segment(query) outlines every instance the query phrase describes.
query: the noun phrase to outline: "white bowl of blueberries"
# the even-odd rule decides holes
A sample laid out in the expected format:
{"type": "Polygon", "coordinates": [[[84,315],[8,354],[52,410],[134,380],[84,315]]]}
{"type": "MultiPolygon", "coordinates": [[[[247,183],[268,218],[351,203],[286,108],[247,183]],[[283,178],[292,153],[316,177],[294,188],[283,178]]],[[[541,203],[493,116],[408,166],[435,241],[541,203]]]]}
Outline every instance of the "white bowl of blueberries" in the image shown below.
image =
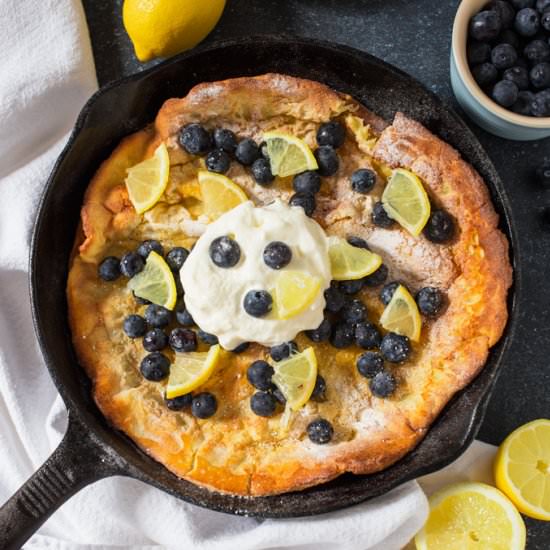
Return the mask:
{"type": "Polygon", "coordinates": [[[468,116],[489,132],[505,138],[519,140],[532,140],[550,136],[550,0],[462,0],[457,12],[453,28],[451,59],[451,83],[457,100],[468,116]]]}

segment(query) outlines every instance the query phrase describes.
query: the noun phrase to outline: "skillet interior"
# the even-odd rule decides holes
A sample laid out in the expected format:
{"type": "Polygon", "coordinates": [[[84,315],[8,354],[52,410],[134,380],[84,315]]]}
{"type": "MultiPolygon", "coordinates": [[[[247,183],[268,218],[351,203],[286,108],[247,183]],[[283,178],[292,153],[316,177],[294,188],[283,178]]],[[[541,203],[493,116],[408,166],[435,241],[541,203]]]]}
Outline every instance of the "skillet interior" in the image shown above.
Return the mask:
{"type": "Polygon", "coordinates": [[[312,40],[263,37],[221,43],[184,54],[152,69],[108,86],[97,93],[84,108],[71,138],[52,173],[42,200],[34,232],[31,256],[31,293],[35,326],[48,368],[69,410],[69,414],[89,431],[103,455],[116,465],[111,473],[131,476],[152,484],[190,502],[216,510],[237,514],[265,517],[292,517],[322,513],[352,505],[385,492],[402,482],[443,467],[459,455],[477,434],[508,341],[514,328],[513,294],[519,290],[517,277],[509,299],[510,319],[503,338],[492,350],[487,365],[473,383],[451,401],[417,448],[396,464],[382,472],[367,476],[344,475],[329,483],[297,493],[251,498],[217,494],[179,479],[142,452],[125,436],[109,427],[91,398],[90,383],[77,361],[72,348],[68,324],[65,290],[69,256],[85,189],[94,172],[122,137],[151,122],[165,99],[184,95],[196,83],[246,75],[279,72],[320,81],[335,89],[349,93],[379,115],[390,120],[397,109],[419,121],[456,148],[481,174],[488,185],[501,220],[501,228],[508,237],[517,260],[517,242],[509,224],[509,207],[496,171],[474,136],[461,120],[413,78],[369,55],[349,48],[312,40]]]}

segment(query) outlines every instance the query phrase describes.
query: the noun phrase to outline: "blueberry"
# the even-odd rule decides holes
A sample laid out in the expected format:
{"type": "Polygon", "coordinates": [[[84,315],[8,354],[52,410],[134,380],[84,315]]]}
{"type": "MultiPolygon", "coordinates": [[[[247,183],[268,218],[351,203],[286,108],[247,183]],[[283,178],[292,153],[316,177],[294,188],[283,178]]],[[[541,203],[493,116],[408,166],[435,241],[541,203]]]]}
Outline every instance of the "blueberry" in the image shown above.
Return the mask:
{"type": "Polygon", "coordinates": [[[296,175],[293,179],[293,188],[296,192],[296,193],[313,195],[320,191],[321,185],[321,180],[319,175],[316,171],[310,170],[296,175]]]}
{"type": "Polygon", "coordinates": [[[113,281],[117,279],[121,274],[120,265],[120,260],[113,256],[109,256],[102,260],[98,267],[98,274],[101,279],[105,281],[113,281]]]}
{"type": "Polygon", "coordinates": [[[310,330],[305,331],[305,335],[312,341],[317,343],[328,340],[330,336],[332,328],[330,321],[326,317],[316,329],[310,330]]]}
{"type": "Polygon", "coordinates": [[[151,251],[154,251],[161,256],[165,255],[164,254],[164,250],[162,245],[156,240],[144,240],[139,246],[136,251],[137,253],[145,259],[148,257],[151,251]]]}
{"type": "Polygon", "coordinates": [[[324,145],[317,148],[314,153],[316,159],[318,164],[318,170],[320,175],[326,177],[334,175],[338,171],[339,165],[339,159],[333,147],[326,145],[324,145]]]}
{"type": "Polygon", "coordinates": [[[385,264],[381,264],[379,268],[373,273],[367,276],[362,279],[364,286],[370,287],[374,287],[378,286],[382,284],[386,281],[388,274],[388,269],[385,264]]]}
{"type": "Polygon", "coordinates": [[[492,98],[499,104],[504,107],[511,107],[516,101],[518,96],[519,90],[516,84],[509,80],[502,80],[495,85],[492,91],[492,98]]]}
{"type": "Polygon", "coordinates": [[[379,352],[367,351],[359,356],[356,362],[356,366],[359,373],[366,378],[372,378],[384,370],[384,361],[382,356],[379,352]]]}
{"type": "Polygon", "coordinates": [[[347,237],[347,242],[351,245],[358,248],[362,248],[368,250],[370,250],[368,244],[365,240],[360,237],[354,236],[351,236],[347,237]]]}
{"type": "Polygon", "coordinates": [[[535,0],[510,0],[511,3],[516,10],[520,10],[526,8],[530,8],[534,7],[535,3],[535,0]]]}
{"type": "Polygon", "coordinates": [[[217,128],[214,132],[213,136],[214,142],[216,148],[230,154],[234,154],[235,150],[237,146],[237,140],[235,134],[230,130],[221,128],[217,128]]]}
{"type": "Polygon", "coordinates": [[[143,336],[146,332],[147,326],[145,319],[139,315],[132,314],[125,318],[123,325],[123,329],[127,336],[131,338],[135,338],[143,336]]]}
{"type": "Polygon", "coordinates": [[[527,69],[523,67],[516,66],[505,70],[503,74],[503,80],[507,80],[511,81],[515,83],[519,90],[526,90],[529,86],[529,75],[527,69]]]}
{"type": "Polygon", "coordinates": [[[228,236],[221,236],[212,241],[209,247],[209,254],[214,264],[221,268],[229,268],[234,266],[239,262],[241,255],[240,247],[237,242],[228,236]]]}
{"type": "Polygon", "coordinates": [[[343,308],[341,314],[343,320],[353,324],[359,323],[365,320],[367,316],[367,309],[365,305],[358,299],[354,299],[346,303],[343,308]]]}
{"type": "Polygon", "coordinates": [[[502,29],[502,26],[499,14],[494,11],[485,10],[478,13],[471,18],[469,25],[469,35],[476,40],[484,42],[495,40],[502,29]]]}
{"type": "Polygon", "coordinates": [[[194,155],[199,155],[207,153],[212,147],[212,137],[208,131],[204,127],[197,123],[193,123],[186,126],[180,131],[178,139],[180,145],[187,153],[194,155]]]}
{"type": "Polygon", "coordinates": [[[274,373],[273,367],[263,360],[256,360],[247,368],[247,378],[250,384],[259,390],[266,391],[273,389],[272,377],[274,373]]]}
{"type": "Polygon", "coordinates": [[[534,116],[541,117],[550,117],[550,90],[545,90],[536,94],[531,104],[531,111],[534,116]]]}
{"type": "Polygon", "coordinates": [[[197,335],[200,340],[209,345],[214,345],[218,344],[218,337],[215,335],[206,332],[200,329],[197,331],[197,335]]]}
{"type": "Polygon", "coordinates": [[[390,332],[384,336],[381,343],[380,349],[383,356],[387,361],[394,363],[402,363],[407,359],[411,351],[410,342],[408,337],[391,332],[390,332]]]}
{"type": "Polygon", "coordinates": [[[330,342],[334,348],[342,349],[350,346],[354,343],[355,333],[355,326],[352,324],[344,321],[340,321],[334,325],[330,338],[330,342]]]}
{"type": "Polygon", "coordinates": [[[547,159],[536,169],[535,174],[538,181],[543,187],[550,188],[550,160],[547,159]]]}
{"type": "Polygon", "coordinates": [[[507,43],[511,45],[518,51],[519,51],[521,44],[520,39],[516,32],[510,29],[505,29],[499,36],[497,40],[498,43],[507,43]]]}
{"type": "Polygon", "coordinates": [[[388,305],[391,300],[396,289],[400,286],[400,282],[395,281],[387,284],[382,288],[379,295],[380,299],[384,305],[388,305]]]}
{"type": "Polygon", "coordinates": [[[174,247],[167,253],[166,257],[166,261],[172,271],[179,271],[183,265],[189,255],[189,251],[185,248],[181,247],[174,247]]]}
{"type": "Polygon", "coordinates": [[[385,398],[390,396],[394,393],[397,386],[397,383],[394,376],[387,370],[383,370],[377,374],[371,379],[369,383],[369,387],[371,391],[376,397],[385,398]]]}
{"type": "Polygon", "coordinates": [[[535,65],[531,70],[529,74],[531,82],[534,87],[539,89],[546,88],[550,87],[550,63],[546,62],[535,65]]]}
{"type": "Polygon", "coordinates": [[[231,161],[229,155],[225,151],[218,149],[214,149],[207,154],[205,161],[205,165],[208,171],[223,174],[229,170],[231,161]]]}
{"type": "Polygon", "coordinates": [[[267,392],[260,391],[253,394],[250,399],[250,407],[252,411],[258,416],[265,417],[271,417],[275,413],[276,407],[276,400],[272,394],[267,392]]]}
{"type": "Polygon", "coordinates": [[[147,305],[151,303],[149,300],[142,298],[136,295],[134,291],[132,291],[132,294],[134,299],[138,305],[147,305]]]}
{"type": "Polygon", "coordinates": [[[363,282],[362,278],[357,280],[340,281],[338,284],[338,287],[342,293],[349,296],[357,294],[361,290],[363,286],[363,282]]]}
{"type": "Polygon", "coordinates": [[[550,0],[537,0],[536,4],[536,8],[541,14],[545,12],[546,10],[550,9],[550,0]]]}
{"type": "Polygon", "coordinates": [[[376,175],[374,171],[369,169],[359,169],[352,173],[351,178],[351,186],[353,190],[358,193],[365,194],[372,190],[376,182],[376,175]]]}
{"type": "Polygon", "coordinates": [[[274,397],[280,404],[285,405],[286,403],[286,399],[282,392],[276,387],[274,387],[271,392],[274,397]]]}
{"type": "Polygon", "coordinates": [[[128,252],[121,257],[120,264],[120,270],[123,275],[129,278],[131,278],[144,269],[145,262],[142,256],[134,252],[128,252]]]}
{"type": "Polygon", "coordinates": [[[472,75],[474,79],[480,87],[484,88],[493,85],[498,79],[498,70],[489,62],[485,62],[481,64],[474,66],[471,70],[472,75]]]}
{"type": "Polygon", "coordinates": [[[541,25],[546,31],[550,32],[550,8],[549,10],[542,14],[541,17],[541,25]]]}
{"type": "Polygon", "coordinates": [[[518,58],[517,52],[514,47],[509,44],[505,43],[503,44],[499,44],[492,49],[491,54],[491,61],[497,70],[504,70],[514,66],[518,58]]]}
{"type": "Polygon", "coordinates": [[[230,350],[232,353],[239,354],[247,350],[250,345],[250,343],[248,342],[244,342],[233,348],[235,349],[230,350]]]}
{"type": "Polygon", "coordinates": [[[298,206],[304,209],[305,214],[310,217],[311,217],[316,207],[316,201],[314,195],[303,193],[296,193],[289,199],[289,206],[298,206]]]}
{"type": "Polygon", "coordinates": [[[528,37],[533,36],[537,33],[540,27],[540,20],[538,12],[531,8],[524,8],[517,12],[514,24],[515,30],[522,36],[528,37]]]}
{"type": "Polygon", "coordinates": [[[143,336],[142,344],[145,350],[151,352],[160,351],[166,347],[168,343],[168,337],[162,329],[158,328],[153,328],[145,333],[144,338],[143,336]]]}
{"type": "Polygon", "coordinates": [[[450,241],[454,237],[455,231],[455,224],[453,219],[445,210],[433,210],[427,223],[423,231],[427,239],[435,243],[442,244],[450,241]]]}
{"type": "Polygon", "coordinates": [[[325,309],[330,312],[335,313],[339,312],[342,308],[345,302],[345,297],[340,291],[336,284],[332,283],[330,287],[324,291],[324,295],[326,303],[325,309]]]}
{"type": "Polygon", "coordinates": [[[389,228],[393,226],[395,222],[392,218],[390,218],[383,206],[382,202],[376,202],[373,207],[372,213],[371,215],[373,224],[379,227],[385,228],[389,228]]]}
{"type": "Polygon", "coordinates": [[[323,376],[318,373],[315,383],[314,388],[310,397],[313,400],[317,402],[322,402],[326,401],[326,382],[323,376]]]}
{"type": "Polygon", "coordinates": [[[490,60],[491,48],[489,44],[477,41],[478,40],[469,40],[467,47],[467,59],[471,65],[477,65],[485,62],[490,60]]]}
{"type": "Polygon", "coordinates": [[[546,62],[550,61],[550,45],[544,40],[537,39],[532,41],[525,47],[524,52],[524,57],[528,60],[530,64],[534,65],[539,63],[546,62]]]}
{"type": "Polygon", "coordinates": [[[445,304],[445,298],[443,293],[438,288],[432,287],[425,287],[418,291],[416,297],[416,301],[420,312],[427,317],[436,317],[442,310],[445,304]]]}
{"type": "Polygon", "coordinates": [[[261,185],[268,185],[272,183],[274,179],[271,169],[270,161],[264,158],[257,158],[253,163],[251,167],[251,171],[254,178],[257,183],[261,185]]]}
{"type": "Polygon", "coordinates": [[[284,343],[271,347],[269,352],[272,359],[277,362],[281,361],[289,357],[290,355],[298,352],[298,347],[295,341],[289,341],[284,343]]]}
{"type": "Polygon", "coordinates": [[[217,401],[214,395],[208,392],[201,392],[193,397],[191,409],[193,416],[200,419],[205,419],[210,417],[214,415],[217,409],[217,401]]]}
{"type": "Polygon", "coordinates": [[[184,293],[184,291],[179,274],[180,273],[174,272],[176,273],[173,272],[175,287],[176,287],[176,291],[177,297],[182,297],[184,293]]]}
{"type": "Polygon", "coordinates": [[[176,309],[176,321],[181,325],[185,327],[190,327],[195,324],[193,319],[183,303],[180,303],[176,309]]]}
{"type": "Polygon", "coordinates": [[[502,0],[494,0],[489,4],[489,8],[494,11],[499,15],[501,23],[502,28],[505,29],[509,28],[513,24],[515,17],[515,11],[513,7],[506,1],[502,0]]]}
{"type": "Polygon", "coordinates": [[[170,347],[176,352],[192,352],[197,350],[197,337],[195,332],[192,329],[176,327],[170,332],[169,341],[170,347]]]}
{"type": "Polygon", "coordinates": [[[280,241],[273,241],[264,248],[263,255],[264,263],[269,267],[276,270],[282,269],[284,267],[289,264],[292,258],[292,252],[289,246],[280,241]]]}
{"type": "Polygon", "coordinates": [[[164,355],[158,352],[153,352],[144,357],[140,364],[140,371],[144,378],[150,381],[157,382],[167,377],[169,373],[170,365],[168,358],[164,355]]]}
{"type": "Polygon", "coordinates": [[[515,113],[527,116],[532,116],[531,108],[531,104],[535,99],[535,94],[529,91],[520,91],[516,102],[511,108],[515,113]]]}
{"type": "Polygon", "coordinates": [[[306,430],[309,438],[313,443],[318,444],[326,444],[330,442],[333,436],[334,432],[333,428],[330,422],[326,419],[320,418],[309,423],[306,430]]]}
{"type": "Polygon", "coordinates": [[[360,347],[364,349],[370,349],[374,348],[379,347],[382,339],[381,335],[377,328],[372,324],[367,322],[363,322],[356,325],[355,330],[355,343],[360,347]]]}
{"type": "Polygon", "coordinates": [[[148,324],[153,327],[161,328],[166,326],[170,323],[171,319],[171,312],[167,309],[162,306],[155,304],[150,304],[145,311],[145,318],[148,324]]]}
{"type": "Polygon", "coordinates": [[[243,308],[248,314],[254,317],[262,317],[269,313],[272,309],[273,301],[271,294],[267,291],[263,290],[249,290],[246,294],[243,301],[243,308]]]}
{"type": "Polygon", "coordinates": [[[336,121],[332,121],[321,124],[317,132],[317,142],[319,146],[330,146],[334,148],[339,148],[345,142],[345,129],[343,125],[336,121]]]}
{"type": "Polygon", "coordinates": [[[192,393],[188,393],[174,398],[165,398],[165,403],[167,407],[171,410],[176,411],[180,411],[185,408],[190,407],[192,403],[192,393]]]}
{"type": "Polygon", "coordinates": [[[242,164],[246,166],[250,166],[256,159],[260,157],[260,151],[258,146],[255,141],[249,138],[247,138],[240,141],[237,146],[235,152],[235,156],[238,161],[242,164]]]}

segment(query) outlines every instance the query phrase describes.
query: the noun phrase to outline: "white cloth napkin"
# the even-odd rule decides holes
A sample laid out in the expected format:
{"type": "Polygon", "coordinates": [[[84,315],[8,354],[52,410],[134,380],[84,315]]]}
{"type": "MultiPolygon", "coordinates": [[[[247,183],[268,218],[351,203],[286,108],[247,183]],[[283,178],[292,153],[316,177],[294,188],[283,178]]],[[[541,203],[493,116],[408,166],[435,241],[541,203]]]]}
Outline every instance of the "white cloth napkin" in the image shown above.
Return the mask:
{"type": "MultiPolygon", "coordinates": [[[[27,267],[30,233],[37,203],[47,177],[83,104],[97,86],[91,51],[83,10],[78,0],[1,0],[0,5],[0,394],[0,502],[4,502],[43,462],[59,442],[66,425],[66,412],[43,364],[32,328],[27,286],[28,278],[27,267]]],[[[71,549],[134,548],[192,548],[196,550],[234,549],[251,550],[284,548],[346,550],[384,549],[391,550],[401,548],[421,526],[427,514],[426,498],[416,482],[410,482],[379,498],[339,512],[312,518],[275,521],[233,517],[191,506],[156,489],[127,478],[109,478],[87,487],[63,506],[27,544],[27,548],[71,549]]]]}

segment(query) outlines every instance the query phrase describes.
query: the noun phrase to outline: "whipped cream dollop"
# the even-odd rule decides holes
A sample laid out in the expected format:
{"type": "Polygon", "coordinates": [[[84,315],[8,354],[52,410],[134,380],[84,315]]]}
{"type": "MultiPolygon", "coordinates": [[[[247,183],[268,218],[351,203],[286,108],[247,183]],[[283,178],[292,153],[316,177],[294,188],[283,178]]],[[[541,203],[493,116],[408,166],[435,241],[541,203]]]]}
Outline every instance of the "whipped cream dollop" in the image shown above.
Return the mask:
{"type": "Polygon", "coordinates": [[[273,346],[293,339],[299,331],[315,329],[322,323],[325,303],[323,290],[329,287],[331,278],[327,236],[318,223],[306,216],[302,207],[290,207],[279,199],[266,206],[257,207],[250,201],[243,203],[208,225],[204,233],[198,240],[180,271],[181,282],[185,292],[185,305],[199,327],[206,332],[216,335],[224,348],[230,350],[245,342],[255,342],[267,346],[273,346]],[[307,309],[289,319],[281,320],[268,316],[261,318],[251,316],[243,308],[244,297],[249,290],[272,290],[275,286],[277,278],[285,269],[305,272],[321,279],[321,287],[315,299],[307,309]],[[219,268],[210,258],[209,249],[211,242],[222,236],[229,236],[239,244],[241,254],[239,262],[232,268],[219,268]],[[283,269],[277,270],[271,268],[264,263],[263,254],[265,247],[274,240],[284,242],[292,250],[292,260],[283,269]]]}

